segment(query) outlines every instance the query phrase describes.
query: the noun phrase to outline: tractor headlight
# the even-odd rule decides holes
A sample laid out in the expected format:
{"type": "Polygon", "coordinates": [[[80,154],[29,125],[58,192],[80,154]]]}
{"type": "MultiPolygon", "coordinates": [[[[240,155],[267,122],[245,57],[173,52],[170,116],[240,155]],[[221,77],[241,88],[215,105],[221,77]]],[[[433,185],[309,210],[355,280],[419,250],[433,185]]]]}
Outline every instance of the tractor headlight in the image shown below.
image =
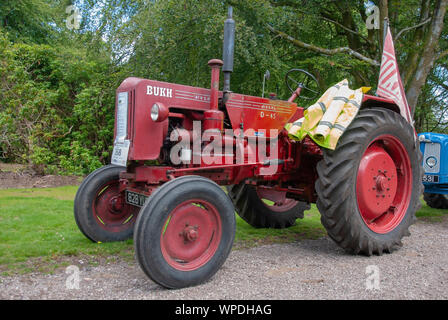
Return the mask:
{"type": "Polygon", "coordinates": [[[154,104],[151,109],[151,119],[156,122],[159,118],[159,106],[158,104],[154,104]]]}
{"type": "Polygon", "coordinates": [[[429,157],[426,159],[426,163],[429,167],[433,168],[432,167],[436,166],[437,163],[437,159],[434,157],[429,157]]]}
{"type": "Polygon", "coordinates": [[[169,108],[162,103],[158,102],[152,105],[150,113],[151,113],[151,119],[155,122],[161,122],[168,118],[169,112],[169,108]]]}

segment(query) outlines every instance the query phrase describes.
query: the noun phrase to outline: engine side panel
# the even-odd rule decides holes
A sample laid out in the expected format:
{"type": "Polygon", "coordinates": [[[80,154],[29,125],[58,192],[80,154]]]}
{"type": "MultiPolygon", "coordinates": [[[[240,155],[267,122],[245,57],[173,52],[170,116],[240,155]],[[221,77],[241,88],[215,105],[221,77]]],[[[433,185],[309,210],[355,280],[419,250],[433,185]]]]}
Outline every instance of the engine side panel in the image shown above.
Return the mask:
{"type": "MultiPolygon", "coordinates": [[[[153,104],[157,102],[165,104],[169,108],[203,111],[210,109],[210,89],[199,88],[145,79],[135,78],[131,77],[126,79],[120,86],[117,91],[117,97],[120,92],[129,92],[128,123],[127,129],[128,131],[127,139],[131,141],[129,152],[128,160],[154,160],[158,158],[168,129],[168,119],[162,122],[153,122],[150,116],[150,111],[153,104]]],[[[116,102],[116,109],[119,103],[116,102]]]]}
{"type": "Polygon", "coordinates": [[[234,131],[236,135],[240,134],[241,130],[245,131],[245,135],[249,137],[259,137],[276,138],[278,133],[271,136],[270,129],[276,129],[279,133],[295,114],[296,116],[296,111],[301,111],[303,117],[303,108],[297,108],[297,104],[279,100],[274,100],[263,98],[232,93],[226,104],[227,111],[234,131]],[[248,129],[254,129],[249,131],[248,129]]]}

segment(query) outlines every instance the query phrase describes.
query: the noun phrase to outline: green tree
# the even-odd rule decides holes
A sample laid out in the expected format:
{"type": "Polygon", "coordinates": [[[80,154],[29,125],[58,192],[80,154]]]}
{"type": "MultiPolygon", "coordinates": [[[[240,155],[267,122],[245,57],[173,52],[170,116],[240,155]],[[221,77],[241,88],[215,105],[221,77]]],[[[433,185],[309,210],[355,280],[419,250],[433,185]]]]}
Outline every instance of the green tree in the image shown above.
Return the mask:
{"type": "Polygon", "coordinates": [[[109,161],[113,133],[115,90],[126,77],[134,76],[202,87],[210,87],[210,70],[207,63],[211,58],[222,58],[223,27],[228,5],[233,5],[236,24],[235,68],[231,83],[232,91],[261,96],[263,75],[269,69],[272,77],[267,84],[267,91],[276,92],[280,98],[287,99],[290,94],[284,84],[284,75],[291,68],[298,67],[314,73],[323,89],[347,77],[352,87],[375,86],[378,80],[382,43],[382,30],[370,30],[366,28],[367,9],[376,4],[380,10],[380,22],[385,17],[389,18],[401,71],[409,102],[414,107],[417,130],[447,131],[448,110],[448,30],[446,8],[448,0],[347,0],[343,1],[325,0],[226,0],[222,1],[202,0],[5,0],[0,3],[0,157],[2,161],[27,163],[43,170],[52,171],[61,170],[68,173],[87,173],[109,161]],[[81,10],[82,21],[79,31],[66,28],[67,6],[74,4],[81,10]]]}
{"type": "MultiPolygon", "coordinates": [[[[270,0],[271,5],[286,10],[306,15],[328,26],[328,32],[332,33],[333,45],[323,45],[316,35],[309,40],[297,34],[297,26],[291,24],[289,30],[284,27],[270,28],[270,30],[300,49],[308,50],[329,57],[345,55],[345,60],[353,67],[348,70],[355,78],[356,84],[367,83],[376,84],[383,36],[382,22],[385,17],[389,19],[396,46],[399,63],[408,101],[415,116],[415,123],[418,130],[429,129],[424,124],[433,123],[434,116],[440,116],[437,106],[427,108],[430,102],[434,102],[434,96],[440,96],[446,89],[446,59],[448,55],[448,28],[446,24],[447,17],[446,12],[448,0],[412,0],[408,1],[390,0],[364,1],[340,1],[320,0],[311,2],[298,0],[270,0]],[[380,30],[367,30],[365,24],[367,19],[366,8],[377,4],[380,14],[380,30]],[[354,59],[367,63],[362,65],[354,63],[354,59]]],[[[440,122],[433,129],[441,131],[447,129],[439,126],[440,122]]],[[[438,104],[447,103],[445,99],[438,98],[438,104]]]]}
{"type": "Polygon", "coordinates": [[[52,42],[55,38],[62,23],[62,10],[71,2],[67,0],[4,0],[0,2],[0,26],[4,31],[8,33],[9,39],[15,42],[40,43],[40,44],[52,42]]]}

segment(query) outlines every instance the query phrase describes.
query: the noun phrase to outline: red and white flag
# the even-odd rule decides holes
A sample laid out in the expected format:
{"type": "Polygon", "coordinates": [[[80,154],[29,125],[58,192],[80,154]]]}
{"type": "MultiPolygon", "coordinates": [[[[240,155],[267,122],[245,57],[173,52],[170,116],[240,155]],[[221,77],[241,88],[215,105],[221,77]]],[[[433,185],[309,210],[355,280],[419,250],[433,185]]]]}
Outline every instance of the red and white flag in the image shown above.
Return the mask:
{"type": "Polygon", "coordinates": [[[378,96],[393,100],[398,105],[401,114],[407,121],[413,125],[412,117],[405,93],[398,67],[392,35],[389,27],[388,26],[387,35],[384,42],[384,46],[379,79],[377,93],[378,96]]]}

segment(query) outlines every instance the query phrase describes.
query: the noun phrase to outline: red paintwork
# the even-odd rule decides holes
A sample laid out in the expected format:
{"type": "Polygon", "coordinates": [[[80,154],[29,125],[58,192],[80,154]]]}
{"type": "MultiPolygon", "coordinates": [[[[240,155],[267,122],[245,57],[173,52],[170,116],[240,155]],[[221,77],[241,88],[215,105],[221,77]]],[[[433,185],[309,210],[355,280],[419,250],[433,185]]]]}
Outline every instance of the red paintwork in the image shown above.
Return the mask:
{"type": "Polygon", "coordinates": [[[210,108],[212,110],[218,110],[219,87],[220,66],[221,67],[223,65],[223,61],[222,61],[218,59],[213,59],[208,62],[208,64],[211,68],[212,70],[211,83],[211,90],[210,97],[211,95],[210,108]]]}
{"type": "Polygon", "coordinates": [[[204,116],[202,125],[202,129],[203,131],[217,129],[220,133],[223,129],[224,114],[222,111],[211,109],[213,110],[208,110],[204,112],[204,116]]]}
{"type": "Polygon", "coordinates": [[[145,182],[149,184],[155,184],[153,185],[159,184],[165,182],[169,180],[167,173],[169,167],[159,166],[155,166],[151,167],[150,166],[151,170],[146,169],[149,167],[141,166],[139,166],[135,168],[135,181],[141,182],[145,182]]]}
{"type": "Polygon", "coordinates": [[[124,194],[120,192],[119,181],[110,181],[101,187],[95,197],[95,200],[92,205],[92,211],[95,219],[100,227],[110,232],[121,232],[133,227],[135,221],[139,210],[136,207],[126,204],[124,198],[124,194]]]}
{"type": "Polygon", "coordinates": [[[292,95],[288,100],[288,102],[292,103],[300,96],[302,89],[302,88],[298,87],[300,88],[298,88],[294,91],[292,95]]]}
{"type": "MultiPolygon", "coordinates": [[[[158,159],[168,127],[168,119],[162,122],[157,123],[153,121],[150,116],[150,111],[153,104],[159,102],[165,104],[170,110],[177,109],[185,109],[190,110],[205,111],[210,109],[210,90],[206,89],[174,84],[137,78],[127,78],[120,86],[117,90],[117,96],[119,92],[130,92],[129,103],[128,138],[131,142],[128,159],[131,160],[153,160],[158,159]],[[160,88],[165,88],[165,97],[160,96],[160,88]],[[152,95],[148,95],[148,85],[151,89],[152,95]],[[168,96],[166,88],[170,90],[171,96],[168,96]]],[[[222,96],[221,92],[218,96],[222,96]]]]}
{"type": "Polygon", "coordinates": [[[247,137],[263,136],[270,138],[275,138],[288,122],[296,113],[297,109],[297,104],[279,100],[272,100],[265,98],[256,97],[232,93],[226,104],[227,111],[235,134],[239,135],[242,129],[247,137]],[[270,129],[278,130],[271,134],[270,129]]]}
{"type": "Polygon", "coordinates": [[[265,199],[274,202],[271,205],[263,201],[263,204],[271,210],[277,212],[284,212],[291,209],[297,205],[297,201],[290,199],[286,198],[286,192],[282,192],[274,190],[261,186],[257,188],[257,194],[261,200],[265,199]]]}
{"type": "MultiPolygon", "coordinates": [[[[173,117],[181,117],[178,112],[171,111],[183,109],[189,110],[206,111],[214,108],[211,97],[212,90],[137,78],[127,78],[117,90],[117,94],[121,92],[129,92],[129,103],[128,138],[131,142],[128,160],[154,160],[158,158],[168,129],[168,119],[157,123],[151,120],[150,111],[153,104],[158,102],[168,107],[173,117]],[[160,88],[164,89],[165,96],[161,96],[160,88]],[[171,95],[166,94],[169,89],[171,95]],[[148,86],[152,87],[149,91],[148,86]]],[[[291,119],[295,120],[303,116],[303,108],[297,108],[297,104],[278,100],[274,100],[238,94],[231,94],[226,106],[232,126],[237,135],[242,128],[247,137],[263,136],[270,138],[272,133],[269,129],[282,130],[285,124],[291,119]]],[[[217,128],[220,124],[212,123],[209,127],[217,128]]],[[[279,132],[275,131],[272,135],[273,139],[279,132]]],[[[222,97],[223,93],[218,91],[217,96],[222,97]]],[[[188,129],[188,120],[184,127],[188,129]]],[[[215,121],[223,116],[219,115],[215,121]]],[[[195,118],[201,118],[197,114],[195,118]]]]}
{"type": "MultiPolygon", "coordinates": [[[[163,164],[166,158],[162,157],[162,166],[147,166],[135,163],[127,172],[121,175],[122,180],[131,183],[126,186],[124,182],[120,186],[120,192],[126,188],[140,188],[146,186],[142,192],[147,193],[158,185],[180,176],[189,175],[200,175],[211,179],[221,185],[237,184],[243,181],[263,186],[262,194],[269,199],[281,195],[280,203],[289,198],[311,202],[316,200],[314,184],[317,178],[316,165],[322,158],[322,149],[307,137],[301,142],[290,141],[284,128],[286,123],[302,118],[304,109],[298,107],[293,101],[301,91],[297,90],[288,101],[284,101],[230,93],[225,101],[225,106],[222,102],[223,93],[218,90],[220,60],[210,60],[212,71],[211,89],[206,89],[136,78],[127,78],[116,92],[129,92],[129,108],[128,137],[131,142],[128,160],[154,160],[160,157],[163,143],[168,133],[168,122],[173,118],[181,125],[177,130],[192,141],[197,141],[198,137],[193,132],[193,121],[201,121],[201,131],[212,129],[217,132],[224,130],[223,123],[229,124],[234,131],[234,135],[223,137],[222,145],[229,145],[231,151],[213,155],[207,162],[205,157],[200,158],[200,165],[186,164],[174,167],[163,164]],[[151,106],[157,102],[163,104],[169,109],[168,119],[159,123],[152,121],[150,115],[151,106]],[[259,153],[250,142],[254,137],[266,139],[267,147],[266,153],[259,153]],[[270,154],[269,141],[278,137],[278,154],[266,157],[262,154],[270,154]],[[276,160],[277,171],[273,173],[269,171],[265,161],[269,159],[276,160]],[[243,164],[236,164],[239,156],[238,150],[244,150],[243,164]]],[[[365,94],[363,103],[383,106],[394,109],[395,104],[390,100],[365,94]]],[[[379,215],[386,203],[379,209],[369,207],[364,218],[368,220],[379,215]]],[[[360,190],[360,203],[367,203],[371,200],[367,191],[360,190]]],[[[207,142],[198,148],[202,152],[207,146],[207,142]]],[[[192,144],[193,158],[195,150],[192,144]]]]}
{"type": "Polygon", "coordinates": [[[213,257],[217,250],[222,236],[222,222],[218,210],[211,204],[204,200],[197,200],[193,199],[184,202],[177,206],[171,213],[165,222],[163,230],[160,236],[160,246],[162,254],[166,262],[172,267],[178,270],[185,271],[190,271],[198,269],[204,265],[213,257]]]}
{"type": "Polygon", "coordinates": [[[366,221],[373,221],[389,209],[395,197],[397,189],[397,172],[392,157],[387,153],[385,149],[376,145],[372,145],[365,153],[362,159],[358,170],[357,187],[357,193],[359,209],[366,221]]]}
{"type": "Polygon", "coordinates": [[[409,205],[412,191],[412,171],[409,157],[405,148],[399,140],[393,136],[389,135],[384,135],[375,139],[363,155],[358,171],[356,192],[359,211],[366,225],[373,231],[377,233],[384,234],[389,232],[395,228],[401,222],[405,215],[409,205]]]}
{"type": "Polygon", "coordinates": [[[365,94],[363,98],[363,103],[369,101],[377,101],[383,103],[391,104],[395,104],[395,102],[393,100],[381,97],[369,95],[365,94]]]}
{"type": "MultiPolygon", "coordinates": [[[[157,104],[159,107],[159,116],[156,122],[162,122],[166,120],[170,115],[169,109],[165,104],[158,102],[157,104]]],[[[152,106],[151,107],[152,109],[152,106]]]]}

